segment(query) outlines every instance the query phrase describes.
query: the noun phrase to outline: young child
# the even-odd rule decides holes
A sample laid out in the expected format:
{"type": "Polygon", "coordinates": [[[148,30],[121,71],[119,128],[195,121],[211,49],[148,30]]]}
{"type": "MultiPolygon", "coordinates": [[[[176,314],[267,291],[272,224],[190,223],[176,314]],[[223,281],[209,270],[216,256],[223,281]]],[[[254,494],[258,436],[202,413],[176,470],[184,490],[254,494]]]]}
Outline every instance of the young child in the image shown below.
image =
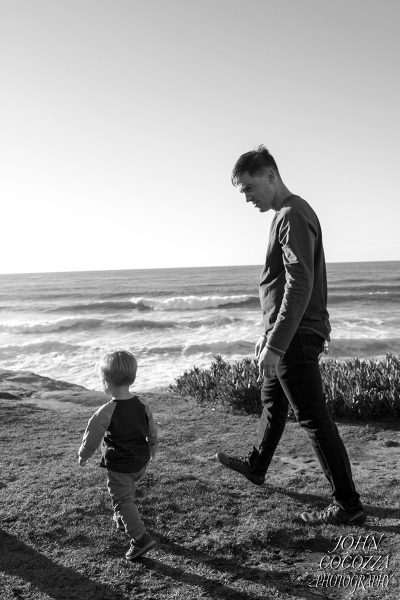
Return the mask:
{"type": "Polygon", "coordinates": [[[110,401],[100,407],[89,420],[78,455],[80,465],[84,466],[102,442],[102,455],[100,466],[107,469],[107,484],[114,511],[113,519],[118,529],[127,533],[131,538],[130,548],[126,554],[127,560],[132,560],[142,555],[155,545],[155,542],[147,532],[136,505],[135,494],[137,481],[142,477],[149,461],[153,459],[158,447],[157,429],[151,410],[143,400],[129,391],[130,385],[135,381],[137,366],[135,358],[130,352],[123,350],[109,353],[104,356],[100,364],[100,374],[105,393],[111,397],[110,401]]]}

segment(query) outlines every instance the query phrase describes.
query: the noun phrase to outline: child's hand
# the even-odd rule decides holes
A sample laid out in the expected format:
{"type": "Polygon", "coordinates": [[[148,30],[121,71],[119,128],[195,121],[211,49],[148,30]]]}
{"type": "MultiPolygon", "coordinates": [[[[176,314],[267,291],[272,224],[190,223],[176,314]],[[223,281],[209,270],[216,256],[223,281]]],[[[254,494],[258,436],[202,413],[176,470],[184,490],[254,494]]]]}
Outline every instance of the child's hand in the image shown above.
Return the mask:
{"type": "Polygon", "coordinates": [[[82,458],[80,456],[78,460],[80,466],[84,467],[85,466],[87,465],[88,462],[89,461],[82,458]]]}

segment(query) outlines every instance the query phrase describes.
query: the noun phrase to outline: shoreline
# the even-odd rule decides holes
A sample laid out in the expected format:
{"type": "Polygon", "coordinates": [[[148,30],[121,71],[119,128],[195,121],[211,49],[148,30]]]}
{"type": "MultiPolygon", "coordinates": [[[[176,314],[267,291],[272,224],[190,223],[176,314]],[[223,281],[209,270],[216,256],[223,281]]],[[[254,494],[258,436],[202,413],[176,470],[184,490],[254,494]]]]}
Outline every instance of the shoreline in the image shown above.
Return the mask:
{"type": "MultiPolygon", "coordinates": [[[[32,371],[4,369],[0,368],[0,399],[11,400],[36,400],[81,403],[87,406],[94,406],[107,401],[108,397],[102,391],[88,388],[81,385],[51,377],[42,375],[32,371]]],[[[320,358],[321,363],[337,361],[336,362],[342,364],[348,361],[372,362],[379,363],[386,359],[386,354],[369,357],[334,357],[322,354],[320,358]]],[[[142,395],[151,394],[175,394],[167,388],[174,383],[170,383],[141,390],[140,387],[131,391],[142,395]]],[[[226,361],[234,363],[238,361],[226,361]]]]}
{"type": "MultiPolygon", "coordinates": [[[[80,385],[38,374],[31,371],[0,369],[0,400],[16,401],[26,403],[32,403],[40,407],[52,406],[56,408],[65,408],[80,405],[84,407],[99,407],[110,399],[105,393],[99,390],[92,390],[80,385]]],[[[141,391],[140,389],[132,391],[143,396],[156,394],[161,395],[167,394],[171,396],[175,396],[174,392],[168,390],[166,386],[141,391]]]]}

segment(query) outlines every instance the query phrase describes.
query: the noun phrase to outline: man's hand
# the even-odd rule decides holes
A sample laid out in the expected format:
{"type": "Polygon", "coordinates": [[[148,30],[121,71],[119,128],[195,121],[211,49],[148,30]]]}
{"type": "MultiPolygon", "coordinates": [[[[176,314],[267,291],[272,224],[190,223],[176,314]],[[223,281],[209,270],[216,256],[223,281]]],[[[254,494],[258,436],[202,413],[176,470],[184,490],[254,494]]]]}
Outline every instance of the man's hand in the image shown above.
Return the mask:
{"type": "Polygon", "coordinates": [[[79,465],[83,467],[87,465],[88,462],[89,461],[84,459],[80,457],[78,459],[79,465]]]}
{"type": "Polygon", "coordinates": [[[266,339],[265,335],[262,335],[257,342],[255,348],[255,357],[258,359],[260,355],[260,354],[264,347],[266,343],[266,339]]]}
{"type": "Polygon", "coordinates": [[[156,452],[155,449],[150,448],[150,461],[154,460],[156,452]]]}
{"type": "Polygon", "coordinates": [[[258,360],[259,371],[261,376],[269,378],[277,376],[277,368],[280,361],[281,357],[268,348],[264,347],[259,355],[258,360]]]}

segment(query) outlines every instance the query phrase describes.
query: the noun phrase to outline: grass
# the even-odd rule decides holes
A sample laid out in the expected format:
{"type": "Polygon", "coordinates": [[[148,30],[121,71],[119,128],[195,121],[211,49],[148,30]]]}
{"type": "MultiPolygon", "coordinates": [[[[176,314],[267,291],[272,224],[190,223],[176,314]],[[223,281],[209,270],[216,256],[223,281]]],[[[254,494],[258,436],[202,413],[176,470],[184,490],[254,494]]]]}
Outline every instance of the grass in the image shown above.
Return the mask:
{"type": "MultiPolygon", "coordinates": [[[[67,410],[46,409],[12,400],[0,400],[2,468],[0,488],[1,543],[0,548],[1,600],[25,599],[30,600],[129,600],[228,600],[350,598],[350,590],[334,588],[320,589],[309,587],[323,555],[333,548],[336,535],[384,535],[384,552],[390,555],[389,572],[399,572],[399,490],[400,426],[393,424],[340,424],[340,430],[353,462],[356,481],[369,514],[367,525],[357,528],[332,526],[312,528],[302,524],[296,515],[305,508],[325,506],[329,501],[328,486],[315,460],[308,439],[296,424],[288,423],[265,486],[257,487],[221,467],[213,457],[218,448],[241,454],[248,451],[257,426],[257,417],[228,414],[169,393],[147,394],[160,430],[160,453],[149,467],[140,487],[138,502],[147,527],[158,542],[157,548],[136,562],[126,562],[124,556],[128,541],[125,535],[114,530],[111,520],[112,512],[105,484],[105,475],[94,458],[85,469],[77,466],[77,451],[86,422],[95,407],[69,406],[67,410]]],[[[398,582],[392,582],[387,590],[378,589],[355,593],[360,598],[398,599],[400,590],[398,582]]]]}
{"type": "MultiPolygon", "coordinates": [[[[400,417],[400,356],[388,355],[382,360],[375,361],[356,358],[342,362],[327,360],[321,362],[320,366],[326,402],[334,418],[346,418],[355,420],[388,419],[397,421],[400,417]]],[[[191,396],[200,404],[219,405],[225,409],[250,414],[261,414],[262,410],[260,395],[262,382],[258,380],[258,366],[256,360],[248,358],[232,363],[225,361],[219,354],[214,359],[209,369],[200,369],[196,367],[177,378],[170,389],[184,397],[191,396]]]]}

